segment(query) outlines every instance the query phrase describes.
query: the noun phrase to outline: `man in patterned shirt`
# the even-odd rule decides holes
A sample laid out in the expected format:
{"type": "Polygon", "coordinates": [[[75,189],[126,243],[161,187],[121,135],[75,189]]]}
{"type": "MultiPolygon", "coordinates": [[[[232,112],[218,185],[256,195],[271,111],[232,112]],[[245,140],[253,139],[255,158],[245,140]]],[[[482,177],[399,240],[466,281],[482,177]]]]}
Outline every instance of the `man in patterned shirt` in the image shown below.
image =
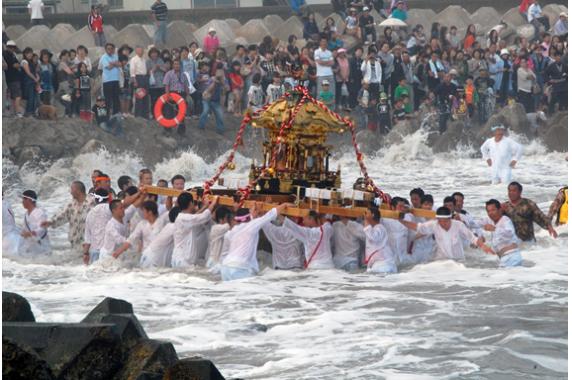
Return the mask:
{"type": "Polygon", "coordinates": [[[43,223],[41,227],[48,228],[46,227],[57,228],[69,222],[69,227],[68,238],[74,251],[81,250],[84,236],[85,222],[88,213],[91,208],[91,205],[86,195],[86,189],[84,184],[79,181],[72,182],[70,192],[73,199],[65,208],[62,212],[57,215],[50,220],[43,223]]]}
{"type": "Polygon", "coordinates": [[[523,241],[535,241],[534,229],[533,222],[537,224],[542,228],[548,230],[551,236],[555,238],[558,236],[556,231],[552,227],[550,219],[543,213],[533,201],[521,197],[523,188],[521,184],[517,182],[511,182],[508,186],[508,196],[509,200],[502,205],[503,212],[512,220],[518,237],[523,241]]]}

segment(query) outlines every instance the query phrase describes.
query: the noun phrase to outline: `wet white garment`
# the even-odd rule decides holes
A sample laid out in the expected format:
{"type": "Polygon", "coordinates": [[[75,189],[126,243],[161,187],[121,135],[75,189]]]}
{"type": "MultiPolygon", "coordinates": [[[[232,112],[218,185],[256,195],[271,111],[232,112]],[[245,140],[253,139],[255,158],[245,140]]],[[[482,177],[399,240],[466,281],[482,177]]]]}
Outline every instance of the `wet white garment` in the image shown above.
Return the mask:
{"type": "MultiPolygon", "coordinates": [[[[388,235],[389,243],[395,255],[396,261],[396,265],[406,265],[414,263],[413,255],[408,254],[409,229],[406,227],[397,220],[393,219],[383,218],[381,222],[387,231],[388,235]]],[[[406,214],[403,220],[410,221],[414,221],[412,214],[406,214]]]]}
{"type": "Polygon", "coordinates": [[[392,273],[397,272],[396,261],[396,256],[390,244],[388,233],[383,224],[379,223],[374,226],[369,225],[363,228],[363,230],[365,237],[365,259],[367,262],[367,272],[383,273],[381,272],[392,273]]]}
{"type": "Polygon", "coordinates": [[[206,261],[206,256],[208,248],[209,242],[209,237],[211,226],[214,223],[211,217],[205,224],[198,225],[194,227],[192,232],[195,239],[193,245],[193,249],[192,256],[197,258],[196,262],[205,265],[206,261]]]}
{"type": "Polygon", "coordinates": [[[103,245],[106,225],[111,218],[111,213],[108,203],[103,203],[96,206],[90,210],[86,218],[84,237],[84,244],[90,244],[90,249],[97,251],[99,251],[103,245]]]}
{"type": "Polygon", "coordinates": [[[264,233],[272,246],[272,265],[274,269],[288,269],[301,268],[303,265],[303,244],[295,238],[291,231],[282,226],[278,226],[271,223],[264,226],[263,229],[264,233]]]}
{"type": "Polygon", "coordinates": [[[306,269],[327,269],[334,268],[331,246],[331,239],[333,232],[333,226],[329,223],[325,223],[320,227],[304,227],[298,225],[289,219],[285,219],[283,227],[287,228],[292,232],[294,237],[303,243],[305,259],[308,264],[306,269]]]}
{"type": "Polygon", "coordinates": [[[172,267],[187,267],[196,265],[199,258],[199,255],[197,243],[197,230],[195,227],[208,223],[211,219],[211,211],[207,209],[202,212],[197,214],[179,213],[175,221],[174,242],[174,248],[171,263],[172,267]]]}
{"type": "Polygon", "coordinates": [[[491,174],[491,180],[493,184],[501,182],[507,184],[511,181],[512,175],[512,169],[510,166],[511,160],[520,161],[522,154],[522,147],[520,144],[508,137],[504,137],[497,143],[493,137],[486,140],[481,147],[481,152],[484,160],[492,159],[491,174]]]}
{"type": "Polygon", "coordinates": [[[239,224],[235,226],[225,234],[224,240],[228,240],[228,250],[226,253],[223,247],[223,257],[221,265],[221,273],[224,268],[239,268],[254,274],[258,273],[259,267],[256,254],[259,238],[259,231],[277,217],[277,210],[274,208],[262,216],[248,222],[239,224]]]}
{"type": "Polygon", "coordinates": [[[463,239],[465,239],[471,243],[476,244],[478,239],[474,235],[462,222],[456,220],[452,220],[450,230],[446,230],[439,225],[437,220],[433,220],[417,225],[417,232],[424,235],[429,235],[433,234],[435,238],[435,243],[437,248],[435,256],[436,260],[448,259],[459,260],[464,260],[465,258],[463,246],[463,239]]]}
{"type": "Polygon", "coordinates": [[[469,213],[465,212],[463,213],[459,213],[460,220],[475,234],[480,237],[481,236],[483,236],[483,232],[484,232],[479,224],[469,213]]]}
{"type": "MultiPolygon", "coordinates": [[[[520,240],[516,235],[514,226],[510,218],[505,215],[503,215],[496,224],[490,217],[483,218],[479,222],[480,226],[484,228],[487,223],[495,226],[495,231],[485,233],[492,235],[493,238],[487,239],[487,243],[497,254],[504,248],[513,244],[519,244],[520,240]]],[[[519,250],[518,248],[504,253],[505,255],[519,250]]]]}
{"type": "Polygon", "coordinates": [[[140,262],[140,266],[144,268],[171,267],[171,259],[174,246],[174,233],[175,227],[174,223],[167,223],[144,250],[140,262]]]}
{"type": "Polygon", "coordinates": [[[163,226],[159,222],[158,224],[158,219],[152,224],[145,220],[140,221],[134,231],[130,234],[127,240],[130,244],[132,248],[141,246],[143,251],[145,250],[161,231],[163,226]]]}
{"type": "Polygon", "coordinates": [[[20,244],[22,239],[20,235],[20,230],[16,224],[14,214],[10,206],[7,201],[3,200],[2,203],[3,211],[2,218],[2,222],[3,248],[2,255],[9,255],[13,256],[18,254],[20,244]]]}
{"type": "Polygon", "coordinates": [[[223,224],[216,224],[212,226],[209,233],[209,237],[208,248],[206,256],[206,264],[207,268],[212,269],[217,272],[218,270],[214,268],[220,265],[222,249],[223,249],[224,235],[230,230],[230,226],[227,222],[223,224]]]}
{"type": "MultiPolygon", "coordinates": [[[[412,251],[413,261],[416,263],[424,263],[428,262],[432,260],[435,253],[435,241],[433,235],[424,235],[418,234],[414,231],[412,231],[412,236],[410,233],[410,240],[412,243],[412,251]]],[[[427,218],[416,217],[415,220],[416,223],[423,223],[427,221],[427,218]]]]}
{"type": "Polygon", "coordinates": [[[22,238],[19,250],[19,255],[26,257],[51,254],[51,248],[47,229],[41,227],[41,223],[48,221],[46,212],[42,209],[35,207],[30,214],[27,211],[24,215],[24,220],[23,231],[33,232],[36,235],[26,238],[22,238]]]}
{"type": "Polygon", "coordinates": [[[111,218],[106,225],[105,230],[103,244],[100,250],[99,259],[100,260],[111,258],[114,251],[117,249],[127,241],[128,233],[128,224],[124,221],[123,223],[118,221],[114,218],[111,218]]]}
{"type": "Polygon", "coordinates": [[[347,264],[352,263],[358,264],[362,246],[361,242],[365,240],[364,229],[362,225],[354,221],[347,221],[347,223],[343,223],[342,221],[337,221],[332,224],[333,230],[333,259],[335,267],[339,269],[345,267],[347,264]]]}

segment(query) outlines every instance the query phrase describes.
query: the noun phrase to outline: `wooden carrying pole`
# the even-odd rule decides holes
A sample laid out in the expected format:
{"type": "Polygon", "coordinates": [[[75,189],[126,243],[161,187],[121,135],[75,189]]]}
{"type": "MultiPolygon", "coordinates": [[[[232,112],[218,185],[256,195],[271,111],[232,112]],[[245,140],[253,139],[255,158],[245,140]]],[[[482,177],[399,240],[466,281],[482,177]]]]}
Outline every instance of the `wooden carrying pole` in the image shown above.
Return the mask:
{"type": "MultiPolygon", "coordinates": [[[[287,207],[281,214],[294,217],[303,217],[308,215],[311,209],[321,214],[328,214],[351,218],[359,218],[365,215],[367,207],[356,207],[348,208],[315,204],[304,203],[297,207],[287,207]]],[[[147,193],[165,196],[177,197],[183,192],[191,193],[196,200],[197,196],[196,191],[177,190],[177,189],[152,186],[145,186],[143,190],[147,193]]],[[[246,200],[242,206],[246,208],[257,207],[263,211],[268,211],[277,206],[276,204],[258,201],[246,200]]],[[[431,210],[417,209],[410,209],[409,212],[415,216],[431,219],[435,217],[435,212],[431,210]]],[[[399,219],[400,213],[396,211],[380,208],[381,218],[399,219]]],[[[233,207],[237,204],[232,197],[226,196],[218,196],[218,204],[225,206],[233,207]]],[[[212,199],[213,195],[209,195],[208,198],[212,199]]]]}

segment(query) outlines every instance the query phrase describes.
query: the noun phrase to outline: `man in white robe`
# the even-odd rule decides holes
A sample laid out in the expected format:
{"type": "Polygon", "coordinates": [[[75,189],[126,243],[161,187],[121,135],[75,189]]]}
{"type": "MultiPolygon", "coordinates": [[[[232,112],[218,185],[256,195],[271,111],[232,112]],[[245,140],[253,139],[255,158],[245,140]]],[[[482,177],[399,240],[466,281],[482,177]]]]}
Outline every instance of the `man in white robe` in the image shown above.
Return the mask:
{"type": "MultiPolygon", "coordinates": [[[[411,232],[409,249],[413,255],[413,260],[416,264],[428,262],[432,260],[435,252],[435,243],[433,235],[425,235],[412,231],[411,232]]],[[[432,196],[427,194],[421,198],[421,208],[427,210],[433,210],[434,201],[432,196]]],[[[414,222],[419,223],[427,222],[427,219],[422,217],[414,217],[414,222]]]]}
{"type": "Polygon", "coordinates": [[[171,265],[172,255],[174,247],[174,235],[175,225],[174,223],[179,213],[179,207],[173,207],[168,214],[168,222],[161,230],[144,250],[141,257],[140,264],[140,268],[147,268],[170,267],[171,265]]]}
{"type": "Polygon", "coordinates": [[[218,207],[215,212],[215,220],[216,224],[212,225],[209,234],[208,249],[206,255],[206,265],[210,272],[214,274],[220,273],[220,268],[221,256],[225,234],[230,230],[231,226],[232,212],[226,207],[218,207]]]}
{"type": "Polygon", "coordinates": [[[275,219],[287,206],[286,202],[277,207],[272,209],[261,217],[258,217],[258,210],[254,207],[250,209],[239,209],[234,219],[237,224],[229,231],[224,235],[223,252],[223,257],[220,269],[222,280],[227,281],[246,278],[254,276],[258,273],[259,267],[256,255],[259,238],[259,231],[266,225],[275,219]],[[224,247],[228,242],[228,247],[226,252],[224,247]]]}
{"type": "Polygon", "coordinates": [[[264,225],[263,229],[264,233],[272,246],[272,265],[274,269],[281,269],[285,270],[302,268],[303,264],[303,248],[302,243],[295,238],[291,231],[283,226],[276,225],[272,223],[264,225]]]}
{"type": "Polygon", "coordinates": [[[24,218],[24,225],[21,233],[22,241],[19,248],[19,256],[32,257],[51,254],[51,248],[47,229],[41,225],[48,220],[46,212],[36,206],[37,200],[37,194],[32,190],[25,190],[22,195],[22,204],[26,211],[24,218]]]}
{"type": "Polygon", "coordinates": [[[331,245],[331,239],[333,232],[333,226],[328,222],[322,224],[318,215],[315,211],[311,210],[308,216],[303,217],[303,222],[304,226],[300,226],[289,219],[285,219],[283,227],[289,229],[297,240],[303,243],[305,260],[304,263],[304,269],[330,269],[334,267],[331,245]]]}
{"type": "Polygon", "coordinates": [[[175,268],[183,268],[197,265],[200,256],[198,238],[195,227],[203,225],[210,222],[213,210],[216,205],[218,198],[215,197],[210,203],[206,203],[201,210],[197,210],[192,194],[188,193],[183,193],[178,197],[177,201],[180,212],[175,221],[174,242],[174,247],[171,265],[175,268]]]}
{"type": "MultiPolygon", "coordinates": [[[[396,257],[396,264],[399,266],[414,264],[414,260],[413,255],[409,253],[409,230],[397,220],[384,218],[381,222],[387,231],[388,235],[389,243],[396,257]]],[[[406,201],[404,198],[394,197],[391,201],[391,209],[403,213],[407,211],[406,201]]],[[[409,213],[407,213],[404,220],[409,221],[413,221],[413,216],[409,213]]]]}
{"type": "Polygon", "coordinates": [[[492,184],[502,183],[509,184],[512,178],[512,170],[520,160],[522,155],[522,146],[518,143],[505,135],[505,127],[502,125],[496,125],[491,128],[495,136],[486,140],[480,148],[483,157],[491,169],[491,180],[492,184]]]}
{"type": "MultiPolygon", "coordinates": [[[[113,253],[125,243],[129,235],[129,221],[135,213],[136,209],[134,205],[130,205],[126,210],[122,200],[113,200],[109,205],[109,209],[111,213],[112,217],[106,224],[103,242],[101,247],[99,260],[105,260],[110,258],[114,258],[113,253]]],[[[126,257],[122,257],[123,261],[126,257]]]]}
{"type": "Polygon", "coordinates": [[[436,260],[445,260],[449,259],[461,261],[465,259],[463,244],[464,239],[469,241],[480,248],[487,253],[494,254],[491,248],[484,244],[483,239],[477,238],[462,222],[452,219],[451,211],[446,207],[439,207],[436,213],[436,219],[420,224],[404,220],[399,221],[406,227],[424,235],[434,235],[437,249],[435,257],[436,260]]]}
{"type": "Polygon", "coordinates": [[[362,249],[362,243],[365,239],[364,229],[362,225],[347,218],[342,217],[340,220],[333,223],[333,257],[335,268],[342,269],[348,271],[356,271],[359,267],[359,260],[362,249]]]}
{"type": "Polygon", "coordinates": [[[367,272],[384,274],[397,272],[396,257],[389,243],[388,234],[384,226],[380,222],[381,216],[378,208],[372,207],[366,211],[363,229],[365,237],[365,253],[364,262],[367,268],[367,272]]]}
{"type": "Polygon", "coordinates": [[[492,236],[490,240],[490,245],[493,250],[500,258],[500,267],[513,267],[522,265],[522,259],[519,247],[520,240],[516,235],[514,225],[508,216],[504,215],[499,201],[494,198],[486,202],[486,209],[488,217],[482,219],[479,223],[486,232],[491,232],[492,236]]]}

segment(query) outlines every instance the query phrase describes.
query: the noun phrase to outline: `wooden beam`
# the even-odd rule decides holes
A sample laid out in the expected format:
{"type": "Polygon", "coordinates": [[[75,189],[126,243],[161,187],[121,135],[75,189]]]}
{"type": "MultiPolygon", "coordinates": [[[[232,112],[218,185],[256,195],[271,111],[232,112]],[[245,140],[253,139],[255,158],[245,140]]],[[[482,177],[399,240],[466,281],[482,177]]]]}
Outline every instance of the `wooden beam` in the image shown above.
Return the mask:
{"type": "MultiPolygon", "coordinates": [[[[314,203],[304,203],[297,207],[287,207],[283,213],[285,215],[295,217],[303,217],[309,214],[310,210],[314,210],[321,214],[328,214],[351,218],[359,218],[364,216],[367,210],[367,207],[353,207],[349,208],[334,206],[327,206],[314,203]]],[[[183,192],[189,192],[196,198],[197,196],[196,191],[184,191],[171,188],[158,187],[154,186],[145,186],[144,189],[147,193],[160,195],[177,197],[183,192]]],[[[267,212],[278,205],[274,203],[251,201],[253,200],[246,200],[242,206],[247,208],[256,207],[267,212]]],[[[415,216],[430,219],[435,218],[435,212],[432,210],[416,209],[410,209],[409,212],[415,216]]],[[[382,218],[399,219],[400,213],[396,211],[386,209],[382,207],[380,211],[382,218]]],[[[219,196],[218,204],[231,207],[236,206],[236,202],[232,197],[226,196],[219,196]]],[[[210,195],[209,200],[214,196],[210,195]]]]}

